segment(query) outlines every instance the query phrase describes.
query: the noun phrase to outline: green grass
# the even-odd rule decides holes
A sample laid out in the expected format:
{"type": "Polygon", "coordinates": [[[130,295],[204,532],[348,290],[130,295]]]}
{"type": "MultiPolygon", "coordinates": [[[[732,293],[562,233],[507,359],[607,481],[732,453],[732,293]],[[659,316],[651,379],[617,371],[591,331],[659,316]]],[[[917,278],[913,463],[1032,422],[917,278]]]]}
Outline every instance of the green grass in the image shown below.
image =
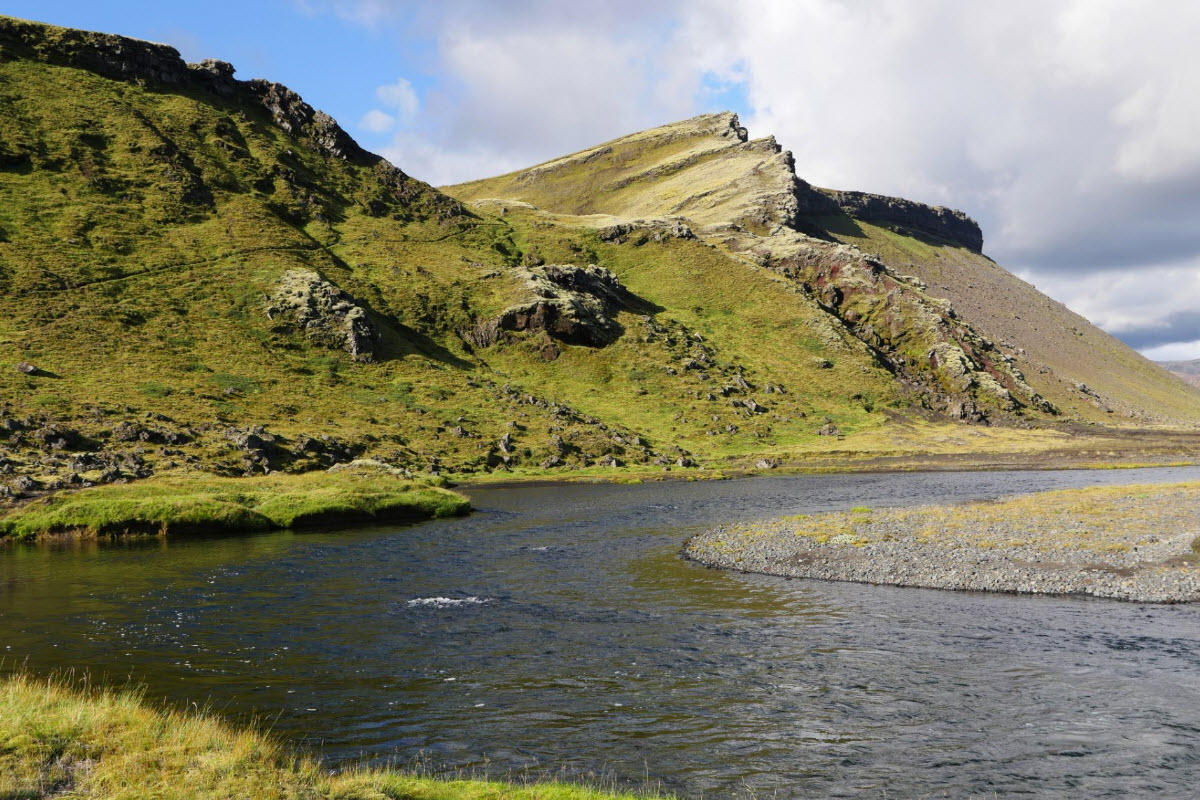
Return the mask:
{"type": "Polygon", "coordinates": [[[0,679],[0,798],[86,797],[95,800],[219,800],[253,797],[257,800],[606,800],[635,800],[639,797],[662,797],[656,792],[637,795],[560,782],[509,783],[492,780],[440,779],[392,769],[351,768],[334,775],[310,756],[295,753],[271,737],[225,724],[208,712],[188,713],[154,708],[137,693],[81,686],[72,689],[60,680],[38,680],[22,673],[0,679]]]}
{"type": "Polygon", "coordinates": [[[113,485],[48,496],[0,517],[0,537],[20,541],[59,535],[99,537],[237,532],[358,522],[414,520],[465,514],[469,509],[469,501],[456,493],[424,483],[380,473],[345,470],[334,473],[314,473],[233,479],[193,474],[164,476],[126,485],[113,485]]]}
{"type": "MultiPolygon", "coordinates": [[[[288,454],[270,468],[298,472],[330,466],[297,443],[329,436],[342,452],[425,473],[435,459],[442,474],[565,477],[611,453],[633,474],[664,458],[673,465],[681,447],[709,469],[741,468],[763,455],[794,463],[936,449],[922,425],[896,425],[892,416],[912,399],[871,354],[797,286],[732,249],[694,240],[602,242],[589,211],[635,216],[671,213],[681,198],[698,197],[691,224],[741,218],[782,167],[764,149],[744,148],[714,158],[714,133],[730,122],[724,114],[622,138],[599,160],[570,159],[526,186],[517,174],[448,189],[464,201],[523,191],[545,210],[485,203],[464,211],[445,195],[414,180],[390,187],[370,157],[330,158],[280,129],[258,102],[239,93],[224,97],[191,87],[120,81],[33,57],[31,40],[50,54],[63,31],[36,26],[15,37],[0,18],[0,374],[0,417],[69,427],[120,463],[133,454],[158,473],[186,464],[231,477],[259,469],[229,442],[228,429],[264,425],[288,454]],[[544,333],[485,348],[467,346],[462,333],[530,296],[514,267],[533,249],[550,263],[596,263],[615,272],[638,300],[617,316],[626,334],[604,349],[557,344],[558,358],[546,361],[544,333]],[[375,359],[364,363],[267,317],[264,302],[289,270],[314,270],[365,306],[380,335],[375,359]],[[114,427],[151,418],[149,426],[184,434],[185,442],[168,448],[114,440],[114,427]],[[716,364],[707,383],[681,365],[693,354],[683,331],[701,335],[716,364]],[[737,368],[756,389],[726,398],[718,391],[737,368]],[[560,466],[542,469],[557,435],[571,445],[560,466]],[[516,442],[506,464],[497,463],[496,442],[508,433],[516,442]],[[641,320],[644,313],[672,335],[650,339],[641,320]],[[816,436],[828,416],[846,438],[816,436]],[[766,412],[746,414],[731,401],[754,399],[766,412]],[[644,441],[654,455],[636,452],[613,438],[644,441]],[[593,423],[555,412],[564,403],[593,423]],[[13,369],[21,361],[41,368],[32,376],[13,369]],[[787,393],[765,393],[768,382],[787,393]]],[[[54,452],[0,429],[0,454],[17,473],[51,482],[67,477],[73,454],[54,452]]],[[[942,250],[863,225],[860,242],[885,249],[891,260],[935,261],[942,250]]],[[[1030,449],[1046,437],[1012,435],[1030,449]]],[[[1142,396],[1154,396],[1152,381],[1138,385],[1142,396]]]]}

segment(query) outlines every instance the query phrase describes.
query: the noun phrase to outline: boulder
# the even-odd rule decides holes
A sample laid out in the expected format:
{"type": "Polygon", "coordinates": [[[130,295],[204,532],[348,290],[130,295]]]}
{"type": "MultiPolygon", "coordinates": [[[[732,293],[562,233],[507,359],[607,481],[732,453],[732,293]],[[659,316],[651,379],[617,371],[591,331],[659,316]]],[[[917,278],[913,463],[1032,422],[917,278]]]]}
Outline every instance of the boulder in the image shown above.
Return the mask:
{"type": "Polygon", "coordinates": [[[323,346],[343,350],[359,361],[373,361],[379,336],[365,309],[351,296],[312,270],[289,270],[282,278],[268,301],[266,312],[268,317],[303,331],[307,338],[323,346]]]}
{"type": "Polygon", "coordinates": [[[568,344],[602,347],[615,341],[623,334],[623,329],[613,318],[617,310],[626,304],[629,296],[617,277],[608,270],[595,265],[580,266],[551,264],[531,266],[520,271],[534,300],[505,309],[496,319],[476,325],[472,330],[463,333],[463,337],[476,346],[487,347],[504,338],[504,332],[544,332],[553,338],[568,344]]]}

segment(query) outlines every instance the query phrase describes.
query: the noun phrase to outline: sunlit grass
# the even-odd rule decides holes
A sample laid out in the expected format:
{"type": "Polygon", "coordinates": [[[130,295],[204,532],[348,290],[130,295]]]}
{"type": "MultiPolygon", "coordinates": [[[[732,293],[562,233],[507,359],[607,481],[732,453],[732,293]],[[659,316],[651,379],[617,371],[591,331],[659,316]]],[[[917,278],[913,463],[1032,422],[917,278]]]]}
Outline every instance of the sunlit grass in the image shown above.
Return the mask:
{"type": "Polygon", "coordinates": [[[0,798],[88,797],[97,800],[220,800],[233,797],[260,800],[561,800],[628,800],[661,795],[653,791],[637,795],[560,782],[507,783],[493,780],[441,779],[398,770],[357,767],[335,774],[308,755],[298,754],[270,736],[227,725],[207,711],[186,713],[152,707],[140,693],[82,686],[70,688],[63,681],[16,674],[0,680],[0,798]]]}
{"type": "Polygon", "coordinates": [[[92,537],[132,535],[178,535],[261,530],[354,522],[424,519],[465,513],[470,506],[463,496],[425,483],[385,474],[343,471],[243,478],[222,478],[199,474],[168,475],[131,484],[106,486],[50,496],[26,505],[0,519],[0,536],[21,540],[64,534],[92,537]]]}

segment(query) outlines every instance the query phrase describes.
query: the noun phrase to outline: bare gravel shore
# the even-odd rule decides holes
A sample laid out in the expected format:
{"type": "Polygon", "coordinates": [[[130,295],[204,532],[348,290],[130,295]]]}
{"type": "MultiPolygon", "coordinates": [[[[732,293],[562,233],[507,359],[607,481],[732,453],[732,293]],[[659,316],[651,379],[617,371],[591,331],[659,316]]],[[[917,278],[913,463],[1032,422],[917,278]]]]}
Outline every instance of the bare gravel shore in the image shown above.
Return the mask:
{"type": "Polygon", "coordinates": [[[1139,602],[1176,603],[1200,601],[1200,561],[1195,548],[1200,529],[1200,483],[1063,490],[1022,496],[1001,501],[891,509],[857,508],[851,511],[792,517],[720,527],[693,537],[685,546],[685,556],[710,566],[771,575],[956,590],[1094,596],[1139,602]]]}

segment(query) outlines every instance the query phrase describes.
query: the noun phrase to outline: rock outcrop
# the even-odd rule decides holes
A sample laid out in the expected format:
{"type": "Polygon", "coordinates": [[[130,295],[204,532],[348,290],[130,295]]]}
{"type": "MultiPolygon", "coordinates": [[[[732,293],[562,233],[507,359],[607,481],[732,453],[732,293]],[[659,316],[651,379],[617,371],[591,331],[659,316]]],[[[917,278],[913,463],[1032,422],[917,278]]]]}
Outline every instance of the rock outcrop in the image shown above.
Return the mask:
{"type": "Polygon", "coordinates": [[[564,343],[601,347],[616,341],[624,330],[614,318],[616,311],[627,303],[629,296],[617,277],[606,269],[593,265],[536,265],[522,269],[519,274],[535,299],[506,309],[497,318],[478,325],[463,336],[473,345],[486,347],[504,338],[504,332],[543,332],[564,343]]]}
{"type": "Polygon", "coordinates": [[[911,389],[921,405],[956,419],[983,421],[1024,408],[1054,414],[1057,410],[1030,386],[1012,358],[958,317],[948,302],[928,296],[919,282],[890,270],[882,261],[851,246],[834,244],[795,233],[758,238],[749,249],[764,266],[798,282],[814,299],[874,352],[877,359],[911,389]]]}
{"type": "Polygon", "coordinates": [[[828,195],[844,213],[857,220],[880,223],[897,228],[899,232],[909,235],[932,236],[959,244],[975,252],[982,252],[983,236],[979,225],[963,212],[939,206],[930,206],[904,199],[853,191],[827,191],[828,195]]]}
{"type": "Polygon", "coordinates": [[[631,242],[637,246],[651,242],[659,243],[673,239],[696,239],[695,234],[682,218],[673,217],[661,219],[618,221],[600,227],[597,231],[598,238],[605,243],[616,244],[631,242]]]}
{"type": "Polygon", "coordinates": [[[266,311],[269,318],[278,322],[284,327],[293,327],[303,332],[308,339],[326,347],[343,350],[359,361],[370,361],[374,359],[379,336],[366,311],[354,298],[323,278],[316,272],[305,270],[293,270],[286,273],[269,299],[266,311]]]}

